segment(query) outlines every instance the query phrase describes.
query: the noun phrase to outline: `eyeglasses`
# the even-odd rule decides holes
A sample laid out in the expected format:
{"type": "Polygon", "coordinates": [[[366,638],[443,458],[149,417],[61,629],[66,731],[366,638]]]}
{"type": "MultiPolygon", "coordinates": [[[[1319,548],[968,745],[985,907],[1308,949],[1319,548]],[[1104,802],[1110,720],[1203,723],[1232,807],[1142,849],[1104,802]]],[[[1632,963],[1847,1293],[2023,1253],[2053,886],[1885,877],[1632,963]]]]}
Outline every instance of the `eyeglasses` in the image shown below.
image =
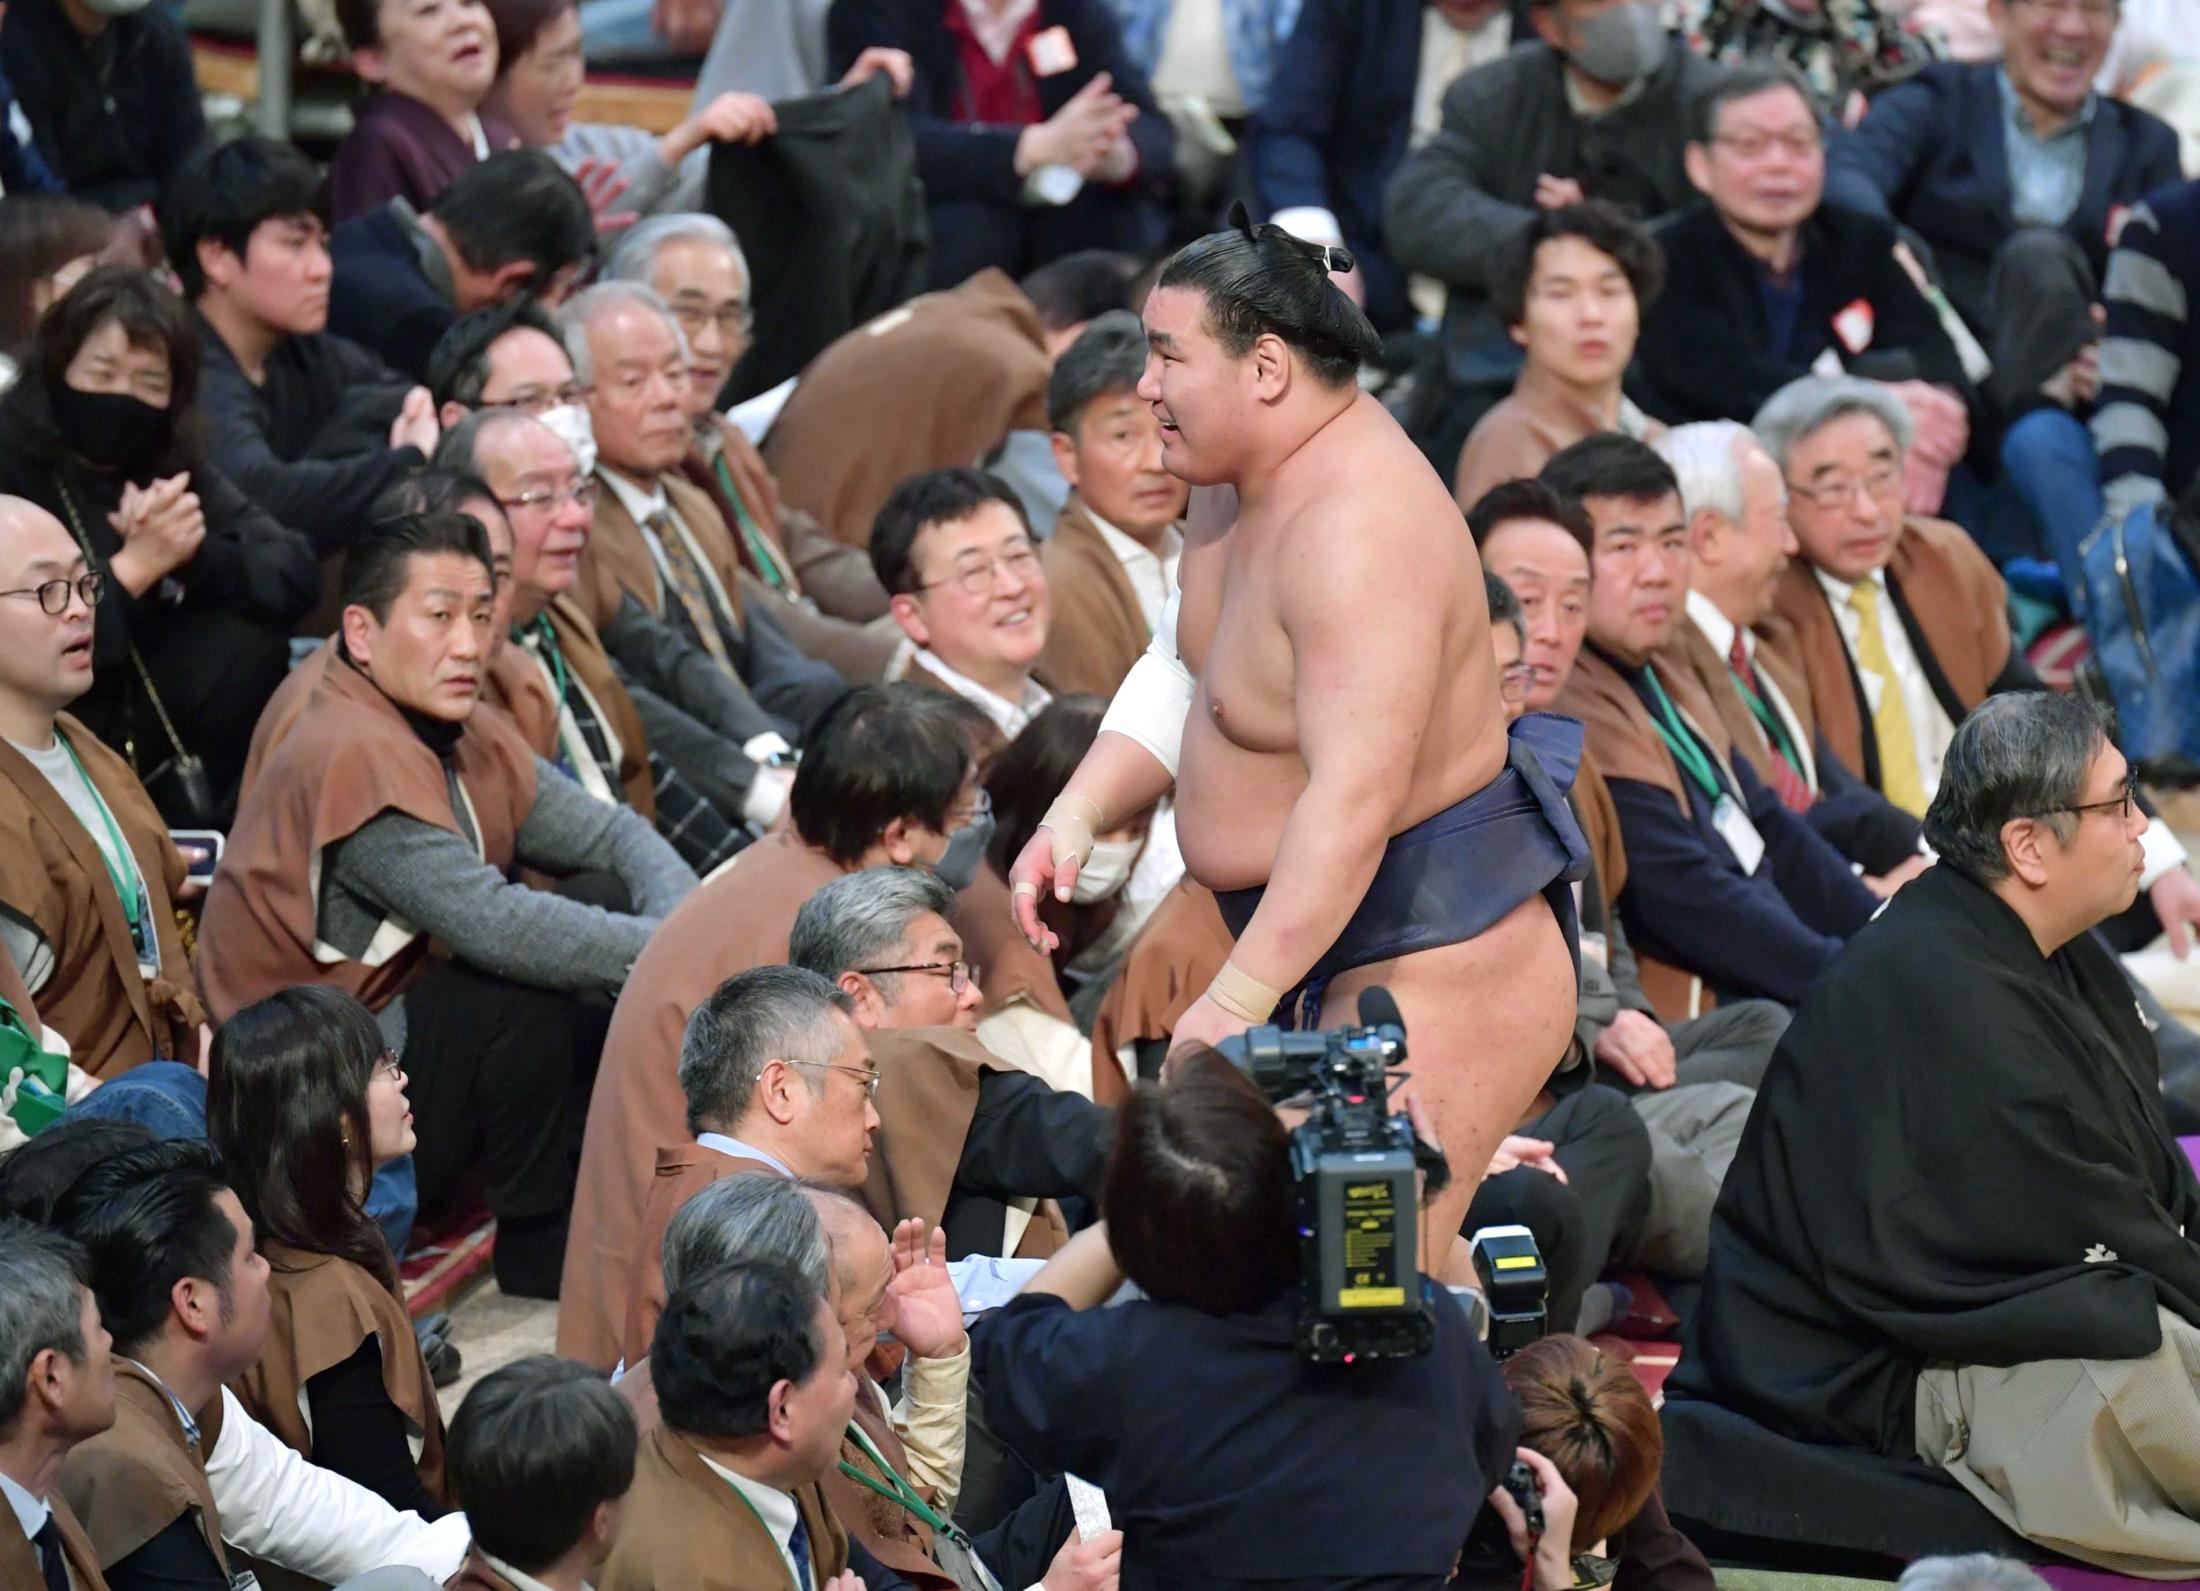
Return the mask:
{"type": "Polygon", "coordinates": [[[706,324],[714,321],[721,336],[729,340],[752,333],[756,317],[754,306],[744,301],[712,309],[696,304],[675,304],[672,308],[674,317],[688,335],[692,336],[701,331],[706,324]]]}
{"type": "Polygon", "coordinates": [[[546,507],[554,510],[560,504],[570,501],[585,509],[592,510],[598,498],[599,490],[597,483],[591,478],[563,488],[540,488],[526,491],[511,497],[501,497],[497,500],[507,509],[546,507]]]}
{"type": "Polygon", "coordinates": [[[1509,666],[1500,671],[1499,682],[1501,698],[1507,702],[1524,700],[1534,676],[1534,669],[1532,665],[1521,663],[1509,666]]]}
{"type": "Polygon", "coordinates": [[[1735,134],[1714,134],[1710,141],[1726,148],[1742,159],[1753,160],[1761,157],[1775,147],[1796,160],[1806,158],[1822,149],[1822,141],[1815,131],[1775,134],[1759,131],[1735,134]]]}
{"type": "Polygon", "coordinates": [[[2065,813],[2082,816],[2094,812],[2115,812],[2124,821],[2128,822],[2138,797],[2138,776],[2135,769],[2127,768],[2121,792],[2116,796],[2103,801],[2062,806],[2047,809],[2049,815],[2065,813]]]}
{"type": "Polygon", "coordinates": [[[583,402],[591,389],[576,384],[559,388],[554,391],[534,393],[493,405],[484,400],[482,406],[512,410],[526,415],[538,417],[549,410],[583,402]]]}
{"type": "Polygon", "coordinates": [[[384,1049],[377,1058],[371,1077],[387,1076],[393,1081],[401,1082],[405,1076],[400,1058],[397,1052],[391,1049],[384,1049]]]}
{"type": "Polygon", "coordinates": [[[878,1070],[831,1063],[796,1061],[788,1063],[797,1066],[830,1071],[846,1072],[862,1080],[867,1097],[875,1098],[882,1081],[882,1075],[878,1070]]]}
{"type": "Polygon", "coordinates": [[[968,962],[957,960],[952,962],[935,962],[894,966],[852,969],[868,976],[877,976],[899,973],[919,973],[948,977],[952,993],[961,994],[970,986],[974,971],[968,962]]]}
{"type": "Polygon", "coordinates": [[[962,563],[952,573],[942,579],[918,582],[916,590],[928,590],[952,584],[971,596],[988,596],[996,589],[1003,570],[1011,573],[1020,581],[1028,581],[1037,574],[1040,562],[1038,553],[1028,542],[1019,547],[981,562],[962,563]]]}
{"type": "Polygon", "coordinates": [[[1901,471],[1891,467],[1883,467],[1860,478],[1843,478],[1811,486],[1789,481],[1785,483],[1793,496],[1802,498],[1822,510],[1830,511],[1846,508],[1860,491],[1875,500],[1900,487],[1901,471]]]}
{"type": "Polygon", "coordinates": [[[64,616],[68,611],[72,594],[81,599],[88,609],[96,607],[103,596],[106,578],[102,572],[91,571],[73,580],[59,578],[31,587],[0,592],[0,596],[35,597],[42,611],[49,616],[64,616]]]}

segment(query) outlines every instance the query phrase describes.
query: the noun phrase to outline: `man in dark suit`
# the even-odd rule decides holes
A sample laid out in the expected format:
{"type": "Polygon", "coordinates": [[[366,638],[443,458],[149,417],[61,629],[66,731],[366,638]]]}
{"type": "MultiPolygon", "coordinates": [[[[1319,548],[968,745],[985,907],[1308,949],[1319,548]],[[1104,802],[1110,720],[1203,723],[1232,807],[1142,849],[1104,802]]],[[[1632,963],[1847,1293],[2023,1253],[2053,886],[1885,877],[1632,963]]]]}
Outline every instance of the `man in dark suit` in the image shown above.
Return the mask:
{"type": "Polygon", "coordinates": [[[1163,244],[1167,217],[1155,193],[1174,168],[1174,137],[1104,0],[1040,0],[1016,24],[998,31],[973,21],[975,9],[925,0],[834,0],[826,25],[830,71],[843,73],[870,47],[906,51],[914,64],[915,82],[903,100],[933,225],[928,284],[950,289],[988,265],[1018,275],[1080,249],[1107,247],[1151,257],[1163,244]]]}
{"type": "Polygon", "coordinates": [[[1829,355],[1850,372],[1882,380],[1949,448],[1945,464],[1960,458],[1965,438],[1961,397],[1969,390],[1962,364],[1936,314],[1896,256],[1897,233],[1885,219],[1824,203],[1826,159],[1819,122],[1800,80],[1782,64],[1741,67],[1701,99],[1685,157],[1689,179],[1706,201],[1669,219],[1657,229],[1669,269],[1665,287],[1643,317],[1640,364],[1646,407],[1669,422],[1748,418],[1776,389],[1809,372],[1829,355]]]}
{"type": "Polygon", "coordinates": [[[2097,283],[2124,211],[2146,193],[2180,178],[2178,140],[2171,128],[2145,111],[2095,93],[2092,87],[2118,22],[2118,0],[1989,0],[1988,13],[2002,38],[2002,62],[1937,63],[1877,99],[1861,124],[1834,145],[1826,190],[1835,202],[1907,224],[1932,247],[1948,296],[1970,326],[1988,340],[1996,317],[2011,321],[2022,309],[2005,301],[1996,309],[1991,281],[1996,261],[2013,237],[2032,226],[2060,230],[2079,246],[2097,283]]]}
{"type": "Polygon", "coordinates": [[[1878,905],[1878,897],[1853,875],[1846,860],[1762,781],[1734,744],[1693,672],[1668,651],[1683,623],[1692,559],[1679,488],[1671,469],[1646,445],[1612,432],[1588,438],[1555,456],[1541,476],[1556,492],[1579,499],[1593,526],[1587,642],[1556,707],[1586,724],[1587,742],[1610,786],[1629,866],[1619,908],[1646,985],[1686,991],[1661,1001],[1661,1014],[1671,1021],[1695,1014],[1704,995],[1765,997],[1793,1006],[1878,905]]]}
{"type": "Polygon", "coordinates": [[[369,348],[401,375],[425,382],[434,347],[457,317],[525,293],[553,307],[569,292],[595,254],[595,218],[576,183],[541,151],[507,151],[465,168],[424,215],[399,198],[337,226],[329,240],[334,269],[327,330],[369,348]]]}
{"type": "Polygon", "coordinates": [[[1405,275],[1384,244],[1380,213],[1384,191],[1410,146],[1434,132],[1444,88],[1457,75],[1502,57],[1515,35],[1513,17],[1504,0],[1305,0],[1247,139],[1247,162],[1256,200],[1269,217],[1299,237],[1348,246],[1356,262],[1357,296],[1378,331],[1395,331],[1414,319],[1405,275]]]}

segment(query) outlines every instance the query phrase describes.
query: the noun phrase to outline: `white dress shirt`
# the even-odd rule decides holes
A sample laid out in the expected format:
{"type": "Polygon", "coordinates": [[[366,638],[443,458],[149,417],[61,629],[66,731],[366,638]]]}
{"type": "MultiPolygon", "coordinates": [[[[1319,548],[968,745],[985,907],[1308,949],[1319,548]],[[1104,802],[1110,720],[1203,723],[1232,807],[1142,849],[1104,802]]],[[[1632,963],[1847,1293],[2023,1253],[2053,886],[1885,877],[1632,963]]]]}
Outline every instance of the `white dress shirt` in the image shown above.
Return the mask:
{"type": "Polygon", "coordinates": [[[1155,628],[1170,595],[1175,589],[1183,545],[1181,533],[1174,524],[1164,529],[1161,538],[1161,551],[1157,553],[1099,516],[1087,504],[1085,512],[1126,574],[1149,632],[1155,628]]]}
{"type": "Polygon", "coordinates": [[[791,1494],[740,1475],[715,1461],[707,1454],[699,1454],[704,1463],[731,1486],[753,1507],[777,1546],[792,1579],[804,1591],[816,1591],[816,1560],[819,1544],[813,1540],[809,1544],[809,1579],[803,1580],[797,1574],[797,1567],[789,1545],[795,1527],[801,1517],[798,1503],[791,1494]]]}
{"type": "Polygon", "coordinates": [[[725,1134],[706,1132],[698,1135],[696,1141],[698,1146],[712,1149],[728,1156],[763,1161],[791,1180],[797,1180],[797,1174],[779,1157],[725,1134]]]}
{"type": "MultiPolygon", "coordinates": [[[[1755,669],[1758,650],[1757,638],[1752,631],[1742,630],[1744,653],[1750,660],[1765,701],[1779,717],[1800,763],[1799,771],[1811,792],[1817,793],[1820,788],[1813,747],[1797,715],[1774,680],[1761,669],[1755,669]]],[[[1723,661],[1728,658],[1737,629],[1712,599],[1693,588],[1686,596],[1686,612],[1723,661]]]]}
{"type": "MultiPolygon", "coordinates": [[[[1877,613],[1881,638],[1912,727],[1921,782],[1928,801],[1937,792],[1947,752],[1956,728],[1936,697],[1900,619],[1882,569],[1866,577],[1879,586],[1877,613]]],[[[1848,601],[1855,586],[1816,568],[1815,575],[1829,601],[1864,692],[1867,709],[1875,715],[1887,682],[1856,661],[1863,619],[1848,601]]]]}
{"type": "Polygon", "coordinates": [[[547,1585],[476,1546],[474,1551],[492,1571],[511,1585],[515,1591],[551,1591],[547,1585]]]}
{"type": "Polygon", "coordinates": [[[4,1494],[27,1540],[34,1540],[51,1515],[50,1503],[36,1497],[5,1473],[0,1473],[0,1492],[4,1494]]]}
{"type": "Polygon", "coordinates": [[[919,648],[913,662],[919,663],[956,694],[978,708],[1008,738],[1013,740],[1039,712],[1052,702],[1053,695],[1027,675],[1018,698],[1012,701],[959,673],[928,648],[919,648]]]}

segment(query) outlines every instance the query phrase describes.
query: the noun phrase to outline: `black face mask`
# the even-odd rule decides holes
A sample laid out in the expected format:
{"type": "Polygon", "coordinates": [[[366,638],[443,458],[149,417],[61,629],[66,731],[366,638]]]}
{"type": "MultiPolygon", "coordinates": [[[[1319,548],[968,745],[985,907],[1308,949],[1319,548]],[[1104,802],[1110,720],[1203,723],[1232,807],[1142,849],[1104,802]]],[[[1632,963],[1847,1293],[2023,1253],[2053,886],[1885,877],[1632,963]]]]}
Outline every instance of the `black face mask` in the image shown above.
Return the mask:
{"type": "Polygon", "coordinates": [[[73,452],[99,468],[131,474],[158,465],[174,437],[175,417],[172,409],[156,407],[130,394],[85,392],[63,382],[49,391],[52,413],[66,445],[73,452]]]}

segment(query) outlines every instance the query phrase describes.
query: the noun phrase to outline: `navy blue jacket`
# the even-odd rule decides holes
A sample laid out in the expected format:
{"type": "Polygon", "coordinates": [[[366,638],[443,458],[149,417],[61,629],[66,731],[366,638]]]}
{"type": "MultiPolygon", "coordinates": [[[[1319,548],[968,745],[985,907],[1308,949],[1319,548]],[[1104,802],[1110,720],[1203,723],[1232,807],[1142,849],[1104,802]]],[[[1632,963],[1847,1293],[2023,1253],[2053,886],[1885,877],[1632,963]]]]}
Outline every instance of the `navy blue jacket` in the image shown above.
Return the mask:
{"type": "MultiPolygon", "coordinates": [[[[982,200],[1018,204],[1023,180],[1014,171],[1014,152],[1021,128],[980,125],[963,119],[963,78],[956,40],[944,25],[942,0],[834,0],[826,21],[829,73],[843,74],[866,46],[887,46],[907,51],[915,65],[915,83],[902,103],[915,142],[918,170],[929,201],[982,200]]],[[[1039,0],[1038,27],[1067,29],[1078,61],[1074,69],[1035,81],[1042,116],[1051,116],[1101,70],[1110,74],[1113,90],[1141,111],[1129,132],[1140,156],[1140,182],[1159,180],[1173,171],[1173,130],[1153,99],[1147,80],[1125,50],[1116,21],[1101,0],[1039,0]]]]}
{"type": "Polygon", "coordinates": [[[391,370],[425,383],[430,353],[458,314],[455,304],[427,274],[410,231],[387,204],[338,224],[329,242],[334,269],[327,331],[372,350],[391,370]]]}
{"type": "MultiPolygon", "coordinates": [[[[157,4],[111,19],[96,39],[84,39],[55,0],[16,0],[0,33],[0,63],[31,131],[41,165],[74,195],[119,213],[156,200],[170,176],[206,135],[187,39],[169,7],[157,4]]],[[[7,175],[11,192],[18,186],[15,172],[7,175]]]]}
{"type": "MultiPolygon", "coordinates": [[[[1628,879],[1618,905],[1635,951],[1695,972],[1720,999],[1762,996],[1793,1006],[1879,904],[1835,847],[1805,819],[1787,809],[1744,759],[1735,758],[1728,774],[1712,759],[1723,790],[1747,813],[1766,846],[1757,871],[1745,874],[1713,822],[1713,800],[1684,772],[1681,781],[1690,803],[1684,818],[1668,790],[1637,780],[1608,777],[1627,855],[1628,879]]],[[[1655,714],[1643,671],[1612,664],[1655,714]]]]}
{"type": "MultiPolygon", "coordinates": [[[[2011,202],[1998,63],[1940,62],[1878,97],[1859,126],[1836,140],[1829,154],[1826,197],[1834,202],[1891,218],[1915,230],[1932,248],[1948,297],[1975,331],[1986,327],[1987,280],[1995,254],[2016,228],[2011,202]]],[[[2177,134],[2149,112],[2101,95],[2090,127],[2083,192],[2064,228],[2085,252],[2098,283],[2105,266],[2111,214],[2181,176],[2177,134]]]]}
{"type": "Polygon", "coordinates": [[[988,1424],[1023,1459],[1044,1471],[1069,1470],[1102,1486],[1124,1539],[1122,1591],[1259,1586],[1264,1591],[1435,1591],[1445,1585],[1482,1500],[1512,1462],[1518,1408],[1461,1309],[1438,1289],[1436,1347],[1425,1357],[1344,1365],[1311,1365],[1292,1346],[1295,1300],[1289,1294],[1258,1312],[1219,1319],[1180,1304],[1145,1301],[1078,1312],[1057,1298],[1025,1293],[972,1326],[973,1375],[985,1388],[988,1424]]]}

